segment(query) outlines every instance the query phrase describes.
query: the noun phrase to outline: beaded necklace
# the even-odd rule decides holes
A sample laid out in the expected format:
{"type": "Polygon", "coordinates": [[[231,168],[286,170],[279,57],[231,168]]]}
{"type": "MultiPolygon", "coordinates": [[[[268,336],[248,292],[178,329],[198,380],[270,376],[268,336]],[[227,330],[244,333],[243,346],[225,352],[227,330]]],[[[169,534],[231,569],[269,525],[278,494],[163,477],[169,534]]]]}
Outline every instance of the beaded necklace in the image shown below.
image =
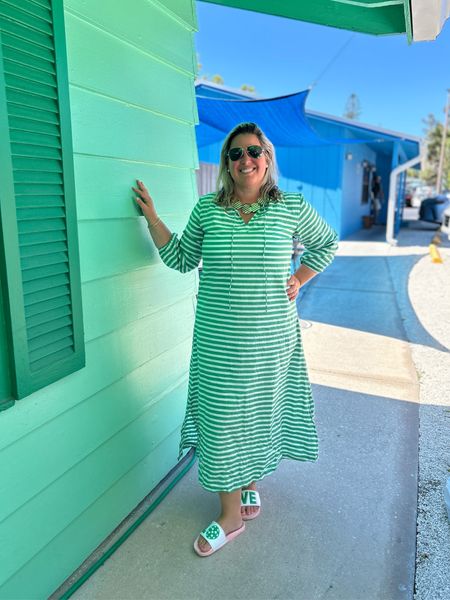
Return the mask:
{"type": "Polygon", "coordinates": [[[245,214],[255,213],[260,210],[263,206],[267,204],[267,200],[263,198],[259,198],[256,202],[250,204],[246,203],[243,203],[239,200],[234,201],[231,206],[236,209],[241,211],[245,214]]]}

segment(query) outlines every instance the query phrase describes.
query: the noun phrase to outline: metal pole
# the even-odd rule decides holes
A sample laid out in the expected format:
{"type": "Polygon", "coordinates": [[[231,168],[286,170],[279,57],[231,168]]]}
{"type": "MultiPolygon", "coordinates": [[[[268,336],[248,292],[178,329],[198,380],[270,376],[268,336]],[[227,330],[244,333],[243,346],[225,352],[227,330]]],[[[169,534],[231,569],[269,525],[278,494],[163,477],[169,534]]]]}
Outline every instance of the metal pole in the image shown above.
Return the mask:
{"type": "Polygon", "coordinates": [[[445,158],[446,140],[448,128],[449,113],[450,97],[450,88],[447,91],[447,99],[445,113],[446,113],[441,146],[439,163],[437,177],[436,190],[439,195],[442,189],[442,183],[444,166],[445,158]]]}
{"type": "Polygon", "coordinates": [[[390,175],[389,192],[387,211],[386,240],[389,244],[394,246],[398,243],[394,236],[395,217],[397,194],[397,176],[402,172],[412,167],[424,159],[423,155],[419,154],[405,163],[397,166],[392,170],[390,175]]]}

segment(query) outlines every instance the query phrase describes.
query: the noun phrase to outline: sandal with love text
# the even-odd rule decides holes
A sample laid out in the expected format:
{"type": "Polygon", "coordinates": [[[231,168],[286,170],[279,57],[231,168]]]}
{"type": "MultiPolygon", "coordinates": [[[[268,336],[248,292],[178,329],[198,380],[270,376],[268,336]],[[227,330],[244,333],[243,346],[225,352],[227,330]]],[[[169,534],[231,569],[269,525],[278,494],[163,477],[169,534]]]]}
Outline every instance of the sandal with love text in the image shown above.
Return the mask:
{"type": "Polygon", "coordinates": [[[261,509],[261,502],[260,497],[258,491],[249,489],[247,490],[242,490],[241,495],[241,507],[249,506],[258,508],[258,510],[253,513],[248,515],[244,514],[242,515],[242,519],[245,521],[251,520],[259,516],[261,509]]]}

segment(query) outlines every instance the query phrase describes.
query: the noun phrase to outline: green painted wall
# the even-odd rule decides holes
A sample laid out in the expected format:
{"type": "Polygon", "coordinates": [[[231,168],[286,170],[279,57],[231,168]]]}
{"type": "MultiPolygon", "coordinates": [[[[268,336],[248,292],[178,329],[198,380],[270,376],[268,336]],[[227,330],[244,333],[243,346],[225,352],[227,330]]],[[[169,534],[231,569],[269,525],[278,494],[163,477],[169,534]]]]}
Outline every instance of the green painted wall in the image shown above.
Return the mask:
{"type": "MultiPolygon", "coordinates": [[[[0,283],[0,402],[5,402],[11,399],[11,379],[10,375],[8,351],[4,306],[3,295],[3,288],[1,280],[0,283]]],[[[2,414],[0,411],[0,424],[1,422],[2,414]]],[[[0,278],[2,275],[1,270],[0,272],[0,278]]]]}
{"type": "MultiPolygon", "coordinates": [[[[0,414],[0,598],[44,598],[64,580],[164,476],[176,462],[179,431],[184,411],[196,287],[196,272],[182,275],[163,266],[133,203],[130,188],[136,177],[148,183],[162,218],[174,231],[181,231],[196,200],[195,173],[197,162],[194,127],[197,118],[193,80],[196,63],[193,41],[196,20],[193,0],[131,0],[105,5],[105,0],[64,0],[65,10],[84,318],[86,342],[86,367],[26,398],[0,414]]],[[[0,318],[0,393],[7,398],[9,390],[3,323],[0,318]]]]}

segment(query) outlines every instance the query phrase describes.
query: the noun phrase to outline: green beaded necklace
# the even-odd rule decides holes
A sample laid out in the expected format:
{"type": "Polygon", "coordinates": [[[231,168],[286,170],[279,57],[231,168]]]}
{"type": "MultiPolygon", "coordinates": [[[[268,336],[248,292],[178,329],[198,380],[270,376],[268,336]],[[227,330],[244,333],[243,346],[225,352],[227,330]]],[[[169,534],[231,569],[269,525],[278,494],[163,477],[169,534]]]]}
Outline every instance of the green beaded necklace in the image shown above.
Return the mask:
{"type": "Polygon", "coordinates": [[[241,211],[245,214],[255,213],[261,209],[266,203],[267,205],[267,200],[263,198],[259,198],[256,202],[250,204],[246,203],[243,203],[239,200],[234,201],[231,206],[236,209],[241,211]]]}

